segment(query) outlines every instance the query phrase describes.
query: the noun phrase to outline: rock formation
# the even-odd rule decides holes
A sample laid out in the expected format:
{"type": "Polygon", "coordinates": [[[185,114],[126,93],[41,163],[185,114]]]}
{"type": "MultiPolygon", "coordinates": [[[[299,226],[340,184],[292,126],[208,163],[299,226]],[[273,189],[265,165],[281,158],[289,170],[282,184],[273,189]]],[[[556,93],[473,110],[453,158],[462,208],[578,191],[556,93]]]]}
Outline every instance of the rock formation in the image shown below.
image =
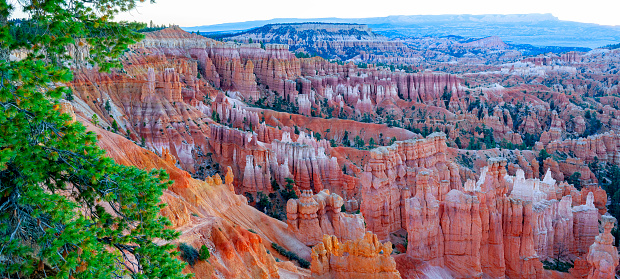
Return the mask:
{"type": "Polygon", "coordinates": [[[270,218],[248,205],[245,197],[234,194],[232,171],[229,167],[223,180],[218,174],[203,181],[192,179],[188,173],[175,167],[176,160],[169,154],[162,158],[151,152],[139,147],[130,141],[116,134],[94,127],[78,114],[77,119],[98,133],[98,145],[105,149],[116,162],[127,165],[133,165],[144,169],[161,168],[166,170],[174,183],[162,196],[161,201],[168,205],[160,212],[170,220],[173,228],[182,232],[179,242],[183,242],[197,248],[205,244],[212,254],[209,262],[198,261],[193,268],[188,266],[185,271],[195,273],[199,278],[218,273],[227,278],[280,278],[279,271],[280,267],[267,251],[265,246],[270,247],[269,242],[275,242],[289,250],[293,250],[302,257],[310,259],[310,249],[287,232],[286,224],[270,218]],[[255,233],[247,230],[252,229],[255,233]]]}
{"type": "Polygon", "coordinates": [[[313,278],[401,278],[399,273],[396,269],[396,264],[394,260],[391,256],[392,249],[390,241],[382,244],[378,240],[375,234],[368,232],[361,238],[347,241],[343,243],[339,242],[338,238],[334,236],[324,235],[322,241],[312,249],[312,256],[311,269],[313,278]]]}
{"type": "Polygon", "coordinates": [[[341,212],[341,208],[344,204],[343,198],[334,193],[330,194],[328,190],[323,190],[319,193],[313,196],[311,190],[303,190],[300,199],[289,199],[287,203],[287,222],[289,231],[295,235],[299,240],[309,246],[313,246],[319,243],[323,239],[323,235],[333,235],[342,240],[354,240],[362,237],[364,232],[364,220],[361,214],[349,214],[341,212]]]}
{"type": "Polygon", "coordinates": [[[425,199],[428,193],[439,201],[443,201],[450,189],[456,189],[461,186],[458,168],[455,164],[447,161],[445,156],[446,148],[445,135],[437,133],[429,135],[425,140],[410,140],[396,143],[392,146],[373,149],[370,154],[371,158],[367,163],[361,176],[362,198],[361,210],[366,219],[368,229],[374,232],[381,239],[386,239],[389,233],[407,227],[404,215],[406,217],[405,200],[412,196],[421,199],[425,199]]]}
{"type": "MultiPolygon", "coordinates": [[[[162,213],[171,219],[174,228],[186,233],[180,239],[198,248],[202,243],[214,249],[217,259],[189,270],[202,276],[212,271],[225,277],[276,278],[280,272],[304,273],[289,263],[277,263],[265,250],[272,241],[310,260],[310,245],[317,244],[312,271],[325,276],[384,278],[395,275],[395,263],[403,275],[427,272],[460,278],[559,278],[568,274],[543,270],[541,260],[566,259],[576,262],[570,274],[575,277],[606,277],[618,265],[607,231],[599,235],[598,220],[610,227],[605,215],[608,194],[597,184],[608,185],[607,168],[620,163],[620,102],[617,69],[620,65],[620,51],[600,49],[586,53],[548,54],[522,59],[523,54],[494,37],[472,40],[465,38],[405,38],[399,42],[383,40],[361,26],[327,26],[303,23],[293,28],[315,31],[321,28],[367,32],[369,41],[345,34],[349,41],[329,40],[329,35],[311,44],[341,57],[349,49],[365,49],[346,63],[334,63],[318,57],[298,58],[290,50],[308,52],[298,46],[308,43],[293,36],[277,44],[248,43],[250,38],[259,43],[259,37],[247,35],[248,44],[216,41],[173,28],[147,33],[145,39],[132,47],[121,59],[125,69],[99,74],[95,68],[76,66],[69,96],[57,108],[99,133],[100,143],[117,162],[147,169],[165,168],[174,182],[161,199],[169,205],[162,213]],[[274,193],[273,184],[282,186],[292,179],[301,198],[287,201],[287,223],[274,220],[250,207],[241,193],[274,193]],[[376,242],[395,238],[395,233],[402,234],[403,243],[394,243],[402,253],[395,262],[388,256],[392,249],[376,242]],[[334,238],[325,243],[324,234],[354,243],[346,253],[334,238]],[[565,183],[578,171],[582,188],[565,183]],[[342,205],[349,213],[360,209],[363,216],[340,213],[342,205]],[[366,229],[375,234],[358,241],[366,229]],[[550,156],[539,162],[543,147],[550,156]],[[226,177],[212,175],[220,170],[226,177]],[[389,64],[366,64],[372,61],[389,64]]],[[[84,55],[80,49],[68,51],[78,59],[84,55]]],[[[275,37],[265,37],[265,42],[275,42],[275,37]]]]}
{"type": "Polygon", "coordinates": [[[505,159],[490,159],[487,166],[483,168],[477,181],[468,180],[464,185],[460,183],[458,168],[450,169],[445,162],[445,136],[436,133],[424,140],[397,142],[389,147],[381,147],[372,151],[361,178],[363,196],[361,208],[365,215],[368,227],[382,237],[404,228],[408,234],[407,257],[435,266],[444,267],[460,278],[468,278],[485,276],[519,278],[546,278],[541,260],[561,258],[567,261],[571,258],[583,257],[587,249],[585,243],[592,243],[597,229],[598,211],[594,206],[594,194],[589,192],[587,201],[582,206],[579,199],[574,207],[571,194],[583,194],[565,183],[557,183],[548,169],[542,181],[536,178],[526,179],[523,171],[519,169],[514,177],[507,174],[505,159]]]}
{"type": "Polygon", "coordinates": [[[588,275],[588,279],[599,278],[615,278],[616,268],[618,265],[619,260],[617,248],[613,245],[615,239],[611,232],[615,225],[616,219],[610,216],[601,216],[602,226],[604,231],[597,236],[595,242],[590,246],[587,257],[587,260],[591,267],[590,271],[588,275]]]}

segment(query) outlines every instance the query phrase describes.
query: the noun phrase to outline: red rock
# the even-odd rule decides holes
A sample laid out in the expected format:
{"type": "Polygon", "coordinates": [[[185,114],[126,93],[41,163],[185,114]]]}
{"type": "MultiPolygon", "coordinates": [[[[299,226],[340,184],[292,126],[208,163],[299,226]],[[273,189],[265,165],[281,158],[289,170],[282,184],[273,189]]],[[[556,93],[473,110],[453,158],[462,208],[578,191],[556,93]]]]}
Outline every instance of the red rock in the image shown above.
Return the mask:
{"type": "Polygon", "coordinates": [[[354,240],[363,237],[364,231],[364,220],[361,214],[349,214],[341,212],[341,207],[344,203],[341,197],[334,193],[330,194],[328,190],[324,190],[313,196],[311,190],[304,190],[299,199],[289,199],[287,203],[287,220],[288,228],[298,239],[309,246],[313,246],[319,243],[324,235],[334,235],[340,239],[347,240],[354,240]]]}
{"type": "Polygon", "coordinates": [[[320,278],[401,278],[394,259],[390,256],[392,252],[392,246],[390,242],[381,244],[375,234],[368,232],[361,238],[340,243],[337,237],[325,235],[322,241],[312,249],[312,256],[311,269],[313,277],[320,278]]]}
{"type": "Polygon", "coordinates": [[[214,273],[219,273],[226,277],[259,278],[279,278],[277,265],[272,255],[267,253],[264,241],[275,242],[305,258],[310,258],[310,250],[286,231],[286,224],[266,216],[247,204],[245,197],[231,193],[232,169],[228,169],[224,181],[218,174],[203,181],[192,179],[188,173],[175,167],[174,163],[136,145],[119,135],[94,127],[86,122],[82,122],[98,133],[99,139],[98,145],[107,151],[107,155],[112,157],[117,163],[136,166],[144,169],[161,168],[165,169],[174,183],[169,189],[164,191],[161,201],[167,204],[161,213],[171,220],[173,228],[182,232],[178,241],[186,243],[198,249],[201,245],[205,245],[210,249],[211,257],[209,261],[198,261],[193,268],[188,266],[184,271],[195,273],[199,276],[207,276],[214,273]],[[250,227],[257,234],[249,232],[250,227]]]}
{"type": "Polygon", "coordinates": [[[444,250],[444,258],[445,266],[460,277],[471,278],[482,277],[481,256],[481,251],[482,225],[480,210],[480,203],[476,196],[471,196],[457,190],[451,190],[445,197],[443,213],[441,219],[441,230],[443,234],[444,250]]]}
{"type": "Polygon", "coordinates": [[[405,200],[412,196],[416,196],[425,188],[424,184],[428,182],[433,187],[427,187],[429,191],[441,201],[450,189],[455,189],[461,185],[456,164],[448,162],[445,157],[446,146],[445,135],[437,133],[431,135],[424,140],[410,140],[402,142],[396,142],[393,146],[376,148],[371,151],[371,157],[365,167],[365,172],[361,174],[362,198],[361,210],[366,219],[367,228],[376,233],[380,239],[385,239],[389,233],[408,226],[403,220],[405,200]],[[429,179],[422,179],[418,186],[419,171],[425,171],[429,179]]]}
{"type": "MultiPolygon", "coordinates": [[[[408,247],[406,255],[397,256],[402,276],[435,276],[510,278],[558,278],[562,276],[604,276],[617,264],[604,241],[588,252],[598,233],[597,219],[605,212],[607,198],[587,164],[596,160],[612,164],[620,164],[618,105],[616,77],[605,72],[607,67],[591,67],[585,63],[612,63],[619,52],[538,56],[508,66],[478,65],[480,57],[463,56],[454,63],[439,63],[433,67],[467,74],[452,74],[427,71],[414,74],[370,65],[363,69],[351,63],[341,65],[319,58],[297,59],[286,45],[221,43],[172,28],[146,34],[146,39],[132,47],[122,60],[126,69],[103,74],[83,68],[77,69],[71,85],[76,99],[57,108],[82,122],[97,114],[104,129],[118,123],[122,135],[138,143],[144,138],[145,146],[162,157],[135,146],[121,136],[98,130],[101,143],[117,161],[145,168],[164,167],[175,182],[161,199],[170,205],[162,212],[171,219],[174,227],[188,233],[181,238],[192,245],[213,244],[219,257],[216,264],[202,264],[199,275],[217,271],[225,277],[276,277],[278,268],[293,272],[289,264],[273,265],[273,258],[265,255],[263,243],[275,242],[309,260],[310,252],[306,245],[320,242],[323,234],[333,234],[344,240],[360,237],[362,219],[339,212],[341,205],[351,212],[360,208],[375,239],[388,239],[391,233],[407,230],[408,247]],[[302,199],[290,201],[288,225],[274,220],[248,206],[244,197],[232,192],[271,192],[271,181],[283,184],[291,177],[302,199]],[[460,137],[462,147],[483,136],[475,127],[492,128],[494,139],[521,144],[528,132],[541,137],[534,150],[545,149],[554,156],[539,165],[535,152],[497,149],[463,151],[446,147],[460,137]],[[425,139],[415,140],[419,135],[403,129],[345,119],[320,119],[331,113],[331,117],[385,119],[390,115],[399,125],[445,131],[450,137],[434,134],[425,139]],[[385,145],[394,137],[403,142],[371,150],[362,150],[341,146],[332,148],[327,140],[316,141],[314,135],[340,143],[346,130],[350,139],[358,137],[385,145]],[[276,95],[298,106],[298,115],[251,107],[244,103],[266,97],[268,104],[276,95]],[[540,261],[558,256],[562,250],[568,250],[568,257],[576,261],[570,275],[543,270],[540,261]],[[188,172],[195,174],[209,152],[220,167],[232,169],[224,178],[218,175],[193,180],[188,172]],[[567,139],[585,131],[590,123],[579,104],[586,103],[603,125],[599,134],[585,138],[567,139]],[[576,172],[581,172],[582,191],[561,181],[576,172]],[[589,68],[577,77],[575,64],[589,68]],[[457,164],[466,154],[473,162],[457,164]],[[509,162],[487,157],[509,157],[509,162]],[[541,181],[539,170],[548,170],[541,181]],[[258,231],[251,235],[241,227],[258,231]],[[539,85],[552,80],[552,86],[539,85]]],[[[319,272],[357,277],[368,267],[361,263],[390,267],[384,271],[392,275],[391,263],[376,263],[391,258],[384,256],[343,260],[333,255],[335,263],[325,262],[325,252],[319,272]]],[[[458,48],[503,47],[499,40],[491,38],[450,46],[458,48]]],[[[410,63],[421,57],[447,58],[431,48],[422,55],[411,52],[396,63],[410,63]]],[[[377,54],[362,53],[358,59],[386,59],[377,54]]],[[[338,41],[330,47],[345,48],[338,41]]],[[[74,56],[85,55],[73,48],[74,56]]]]}
{"type": "Polygon", "coordinates": [[[423,171],[418,174],[418,179],[417,184],[425,188],[418,188],[415,196],[406,200],[405,208],[406,214],[406,229],[408,233],[408,242],[407,253],[410,257],[427,262],[435,266],[445,266],[444,257],[443,253],[445,244],[443,240],[442,229],[439,216],[440,204],[435,198],[429,190],[427,184],[423,181],[427,181],[429,174],[423,171]]]}
{"type": "Polygon", "coordinates": [[[616,268],[618,266],[619,260],[617,248],[613,246],[614,242],[614,238],[610,231],[615,227],[616,220],[614,217],[604,215],[601,219],[604,231],[596,237],[596,241],[590,246],[587,257],[587,260],[591,267],[590,271],[588,275],[588,279],[601,278],[615,278],[616,268]]]}
{"type": "Polygon", "coordinates": [[[588,249],[593,242],[598,233],[598,212],[593,204],[594,198],[593,194],[589,193],[588,195],[588,201],[583,205],[573,207],[574,223],[574,228],[575,246],[577,255],[581,256],[588,252],[588,249]]]}

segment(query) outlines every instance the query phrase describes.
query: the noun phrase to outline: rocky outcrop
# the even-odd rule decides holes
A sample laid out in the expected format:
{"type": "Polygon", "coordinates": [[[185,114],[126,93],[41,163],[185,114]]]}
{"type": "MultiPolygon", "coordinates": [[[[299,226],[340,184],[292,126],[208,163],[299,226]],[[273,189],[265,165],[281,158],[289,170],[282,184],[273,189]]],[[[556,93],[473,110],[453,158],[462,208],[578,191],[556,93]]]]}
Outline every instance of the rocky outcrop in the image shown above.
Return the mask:
{"type": "Polygon", "coordinates": [[[598,234],[598,210],[593,206],[594,198],[592,193],[589,193],[587,199],[586,204],[573,207],[574,223],[574,230],[575,244],[574,248],[579,256],[586,254],[590,245],[594,242],[595,238],[598,234]]]}
{"type": "Polygon", "coordinates": [[[405,219],[405,200],[412,196],[425,198],[428,192],[439,201],[443,201],[450,189],[456,189],[461,187],[460,178],[458,168],[455,164],[446,160],[445,153],[447,148],[444,134],[435,133],[422,140],[410,140],[396,143],[392,146],[373,149],[370,154],[371,156],[361,175],[362,199],[361,210],[366,219],[368,229],[377,234],[380,239],[385,239],[389,233],[407,227],[405,219]]]}
{"type": "Polygon", "coordinates": [[[443,204],[444,206],[443,213],[441,217],[441,230],[443,235],[444,251],[444,264],[460,276],[474,278],[482,276],[481,256],[482,230],[482,223],[480,211],[480,202],[476,196],[469,195],[457,190],[451,190],[446,196],[443,204]]]}
{"type": "Polygon", "coordinates": [[[195,78],[197,72],[196,64],[186,60],[170,60],[160,56],[153,56],[146,59],[138,55],[126,58],[133,63],[124,70],[132,76],[119,73],[99,73],[94,69],[81,69],[74,74],[74,79],[69,85],[74,92],[72,104],[88,117],[98,115],[97,125],[118,132],[160,154],[167,148],[177,159],[183,168],[193,173],[195,169],[194,150],[199,148],[203,150],[207,148],[205,137],[209,119],[206,115],[207,107],[200,102],[209,92],[209,86],[195,78]]]}
{"type": "Polygon", "coordinates": [[[279,269],[273,256],[268,253],[260,236],[238,226],[234,226],[221,220],[213,220],[205,219],[202,223],[192,227],[185,231],[178,240],[178,243],[184,243],[193,247],[198,250],[203,245],[207,246],[210,250],[211,256],[208,261],[197,261],[194,266],[187,265],[183,271],[186,273],[192,273],[198,278],[207,278],[215,274],[219,273],[225,278],[281,278],[278,271],[279,269]]]}
{"type": "Polygon", "coordinates": [[[338,238],[334,236],[325,235],[320,243],[312,248],[312,256],[311,269],[313,278],[401,278],[396,266],[394,259],[390,256],[392,252],[392,247],[390,242],[381,244],[375,234],[368,232],[361,238],[347,241],[343,243],[339,242],[338,238]]]}
{"type": "Polygon", "coordinates": [[[574,215],[571,205],[572,201],[570,196],[565,196],[559,201],[555,199],[547,200],[534,204],[533,209],[534,216],[533,227],[534,240],[536,253],[541,260],[548,260],[561,258],[565,262],[570,254],[576,254],[574,250],[570,251],[575,248],[574,239],[574,215]]]}
{"type": "Polygon", "coordinates": [[[230,43],[213,45],[209,50],[209,56],[213,62],[219,76],[220,87],[225,90],[240,92],[244,100],[258,100],[259,96],[256,86],[256,78],[254,74],[254,64],[251,60],[243,61],[239,54],[239,45],[230,43]]]}
{"type": "Polygon", "coordinates": [[[367,219],[368,228],[387,235],[403,228],[407,231],[407,257],[449,270],[459,278],[501,277],[520,278],[546,278],[547,274],[540,261],[560,258],[566,261],[585,255],[583,243],[594,242],[593,235],[588,232],[597,230],[598,212],[594,206],[594,196],[591,192],[585,205],[573,205],[574,200],[571,195],[583,195],[565,182],[557,182],[549,169],[542,180],[535,178],[525,178],[525,173],[518,168],[515,176],[507,175],[506,159],[494,158],[481,170],[479,179],[461,184],[458,172],[452,177],[450,168],[443,164],[445,138],[439,134],[434,134],[423,140],[411,141],[411,146],[416,148],[407,149],[407,141],[373,150],[360,180],[363,188],[362,211],[367,219]],[[443,170],[439,178],[436,170],[443,170]],[[402,187],[403,183],[411,188],[402,187]],[[417,166],[417,173],[412,171],[417,166]]]}
{"type": "Polygon", "coordinates": [[[254,193],[261,191],[266,193],[274,191],[271,186],[273,180],[282,185],[286,185],[285,178],[292,178],[300,189],[320,191],[326,188],[336,191],[349,188],[353,185],[354,181],[347,180],[348,175],[343,174],[340,166],[336,158],[326,155],[326,151],[331,150],[326,140],[317,141],[312,135],[306,135],[303,131],[294,142],[288,132],[282,132],[281,140],[273,140],[269,147],[257,140],[258,134],[228,128],[223,126],[212,125],[210,143],[219,163],[227,166],[231,166],[239,172],[243,183],[239,183],[238,191],[242,193],[247,192],[254,193]]]}
{"type": "Polygon", "coordinates": [[[614,245],[614,237],[611,233],[611,231],[614,227],[616,222],[616,218],[609,216],[602,216],[601,219],[603,230],[596,238],[595,242],[590,246],[587,257],[587,260],[591,267],[590,271],[588,275],[588,279],[600,278],[603,279],[610,278],[615,278],[616,268],[619,263],[619,258],[617,249],[614,245]]]}
{"type": "Polygon", "coordinates": [[[419,185],[414,197],[405,200],[406,229],[408,234],[408,239],[407,254],[414,258],[428,262],[432,265],[439,266],[444,266],[444,245],[442,228],[440,222],[439,214],[440,204],[430,190],[428,182],[429,172],[421,172],[418,174],[419,180],[415,181],[419,185]]]}
{"type": "Polygon", "coordinates": [[[457,76],[441,73],[423,73],[417,74],[395,73],[391,80],[397,81],[399,95],[405,99],[432,104],[442,107],[445,107],[445,103],[442,101],[446,98],[444,94],[450,94],[450,101],[453,97],[459,104],[459,97],[462,97],[463,92],[461,86],[461,81],[457,76]]]}
{"type": "Polygon", "coordinates": [[[601,161],[616,164],[620,163],[620,136],[613,131],[610,132],[588,137],[571,140],[557,141],[553,141],[546,145],[547,152],[552,153],[557,151],[574,154],[574,156],[583,160],[587,163],[589,163],[593,161],[595,157],[601,161]]]}
{"type": "Polygon", "coordinates": [[[533,219],[532,203],[529,201],[524,201],[517,199],[509,199],[504,201],[502,214],[503,218],[504,245],[506,268],[506,276],[512,278],[544,278],[543,273],[543,267],[538,257],[534,248],[533,219]]]}
{"type": "Polygon", "coordinates": [[[361,214],[348,214],[340,211],[344,203],[343,199],[335,193],[330,194],[328,190],[324,190],[313,196],[311,190],[303,190],[300,199],[289,199],[287,203],[287,218],[288,230],[304,243],[309,246],[313,246],[319,243],[322,239],[324,235],[333,235],[342,240],[355,240],[363,237],[364,231],[364,220],[361,214]]]}
{"type": "Polygon", "coordinates": [[[168,204],[160,212],[172,222],[172,228],[182,232],[178,242],[183,242],[197,248],[205,244],[209,249],[212,256],[209,261],[198,261],[193,268],[188,266],[184,271],[194,273],[200,277],[220,274],[227,278],[280,278],[279,271],[280,267],[271,254],[267,253],[265,246],[270,247],[269,242],[275,242],[289,250],[293,250],[302,257],[310,259],[310,250],[287,231],[286,224],[268,217],[247,204],[246,197],[234,194],[232,169],[228,169],[224,178],[217,174],[202,181],[191,178],[188,173],[175,167],[176,160],[168,152],[163,158],[150,151],[143,149],[119,135],[95,127],[78,114],[76,118],[98,134],[98,145],[107,151],[107,155],[111,157],[118,163],[146,169],[161,168],[165,169],[173,183],[162,195],[161,202],[168,204]],[[254,233],[247,230],[251,228],[254,233]]]}

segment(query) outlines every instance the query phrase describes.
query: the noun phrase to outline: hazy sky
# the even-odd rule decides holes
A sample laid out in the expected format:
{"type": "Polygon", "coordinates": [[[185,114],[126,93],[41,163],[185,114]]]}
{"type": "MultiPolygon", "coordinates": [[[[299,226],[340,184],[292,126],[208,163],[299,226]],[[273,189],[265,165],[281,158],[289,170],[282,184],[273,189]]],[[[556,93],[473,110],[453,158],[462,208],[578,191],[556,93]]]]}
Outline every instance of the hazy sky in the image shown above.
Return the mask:
{"type": "Polygon", "coordinates": [[[156,4],[148,4],[148,0],[137,9],[127,14],[120,15],[117,19],[142,21],[148,23],[151,19],[156,24],[175,24],[185,27],[256,20],[265,20],[275,18],[306,18],[329,17],[354,18],[363,17],[379,17],[391,15],[426,15],[449,14],[512,14],[535,13],[550,13],[562,20],[566,20],[607,25],[620,25],[620,0],[590,0],[586,1],[562,0],[422,0],[376,0],[372,1],[362,0],[353,1],[327,0],[288,1],[282,0],[255,0],[251,1],[239,0],[156,0],[156,4]]]}

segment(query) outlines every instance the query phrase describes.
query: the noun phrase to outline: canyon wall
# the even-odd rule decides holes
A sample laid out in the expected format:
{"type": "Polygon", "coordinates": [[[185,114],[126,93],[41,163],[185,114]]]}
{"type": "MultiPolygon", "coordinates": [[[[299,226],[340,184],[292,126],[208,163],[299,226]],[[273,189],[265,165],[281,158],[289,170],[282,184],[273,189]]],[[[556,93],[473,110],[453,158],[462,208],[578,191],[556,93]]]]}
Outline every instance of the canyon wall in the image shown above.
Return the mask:
{"type": "Polygon", "coordinates": [[[429,135],[426,139],[398,142],[388,147],[380,147],[372,150],[368,161],[361,176],[362,198],[361,210],[367,221],[367,228],[375,233],[381,239],[386,239],[389,233],[407,227],[407,208],[404,201],[413,196],[423,200],[428,193],[439,200],[443,200],[445,196],[451,189],[455,189],[461,185],[458,167],[455,163],[447,161],[445,154],[447,148],[444,134],[437,133],[429,135]]]}
{"type": "MultiPolygon", "coordinates": [[[[75,108],[73,116],[100,134],[100,143],[117,162],[149,169],[155,167],[165,168],[175,182],[161,199],[170,205],[163,212],[178,230],[185,232],[180,239],[198,248],[202,243],[217,251],[217,263],[203,263],[191,270],[205,276],[209,272],[219,272],[227,277],[277,278],[281,272],[310,273],[278,262],[265,250],[272,241],[310,260],[310,245],[315,245],[312,272],[325,276],[395,276],[395,264],[402,273],[428,265],[459,278],[542,278],[569,274],[544,271],[541,261],[559,259],[576,263],[570,274],[577,277],[605,278],[619,264],[608,231],[610,222],[606,216],[607,195],[588,163],[613,164],[620,163],[616,97],[597,95],[616,92],[611,67],[587,67],[614,58],[616,53],[561,56],[526,60],[510,65],[474,65],[476,73],[454,74],[470,66],[437,62],[436,71],[330,62],[320,58],[298,58],[283,44],[227,44],[171,28],[149,33],[123,57],[124,69],[103,74],[86,67],[77,68],[70,86],[74,97],[62,105],[63,109],[75,108]],[[286,222],[277,221],[254,209],[241,194],[275,194],[274,185],[284,186],[292,179],[299,198],[286,201],[286,222]],[[389,239],[402,254],[394,264],[391,248],[377,243],[389,239]],[[579,171],[582,189],[564,182],[579,171]],[[551,156],[539,162],[543,147],[551,156]],[[326,234],[350,243],[345,253],[342,243],[326,234]],[[341,208],[353,213],[359,208],[362,214],[346,214],[341,208]],[[403,242],[393,242],[402,234],[403,242]],[[357,264],[375,265],[372,269],[357,264]]],[[[470,44],[468,48],[504,47],[494,38],[470,44]]]]}
{"type": "MultiPolygon", "coordinates": [[[[227,278],[280,278],[281,269],[286,268],[276,262],[273,256],[266,251],[269,242],[275,242],[287,249],[296,251],[302,257],[310,258],[310,250],[287,231],[286,224],[266,216],[247,204],[246,197],[234,194],[232,169],[228,169],[224,178],[217,174],[202,181],[191,178],[188,173],[175,167],[176,159],[168,153],[161,157],[136,145],[123,137],[93,126],[78,112],[76,118],[98,134],[98,145],[107,151],[107,155],[111,157],[118,163],[146,169],[162,168],[167,171],[173,183],[169,189],[164,191],[160,201],[168,205],[160,212],[170,220],[174,229],[183,232],[175,244],[183,242],[197,249],[206,244],[212,256],[209,261],[198,261],[194,267],[189,266],[183,271],[195,273],[198,278],[206,278],[214,274],[220,274],[227,278]]],[[[294,271],[301,276],[305,276],[303,271],[294,271]]],[[[290,266],[284,273],[291,273],[290,266]]]]}
{"type": "Polygon", "coordinates": [[[526,178],[523,170],[517,170],[515,177],[508,175],[506,159],[492,157],[481,171],[478,181],[468,180],[462,185],[457,166],[451,167],[445,158],[445,135],[433,134],[423,140],[397,142],[389,147],[381,147],[371,151],[372,156],[365,166],[361,181],[363,192],[361,208],[369,228],[381,239],[387,239],[392,234],[404,229],[407,233],[407,257],[450,270],[458,278],[477,278],[482,276],[520,278],[546,278],[550,275],[544,269],[541,261],[559,259],[563,261],[576,260],[583,262],[598,231],[599,212],[594,205],[594,192],[580,192],[564,182],[557,182],[548,170],[542,180],[535,178],[526,178]],[[587,200],[574,199],[571,195],[587,196],[587,200]]]}

